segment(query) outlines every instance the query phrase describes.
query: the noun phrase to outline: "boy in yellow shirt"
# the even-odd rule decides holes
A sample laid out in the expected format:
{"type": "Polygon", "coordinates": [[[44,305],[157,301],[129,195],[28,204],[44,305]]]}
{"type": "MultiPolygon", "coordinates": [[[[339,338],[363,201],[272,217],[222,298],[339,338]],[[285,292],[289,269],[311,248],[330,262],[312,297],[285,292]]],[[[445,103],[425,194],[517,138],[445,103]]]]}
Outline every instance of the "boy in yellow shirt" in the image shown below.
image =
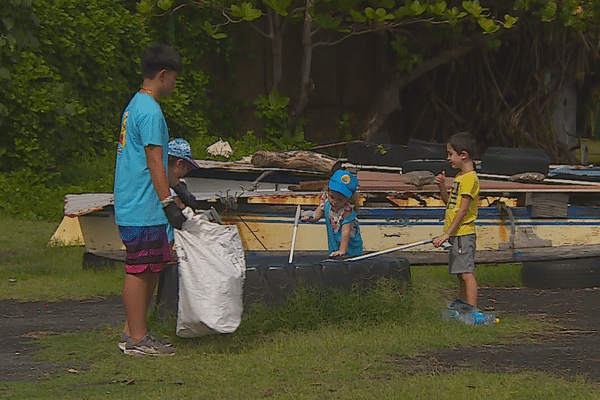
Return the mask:
{"type": "Polygon", "coordinates": [[[446,205],[444,233],[434,239],[433,243],[437,248],[447,241],[452,245],[449,254],[449,272],[458,276],[460,287],[460,299],[476,307],[477,303],[478,288],[474,273],[475,265],[474,261],[476,244],[475,222],[478,212],[479,181],[474,166],[473,159],[476,152],[476,142],[472,135],[466,132],[460,132],[453,135],[447,143],[447,159],[450,163],[452,168],[461,170],[455,177],[450,191],[446,188],[445,179],[445,171],[435,177],[435,181],[439,188],[442,199],[446,205]]]}

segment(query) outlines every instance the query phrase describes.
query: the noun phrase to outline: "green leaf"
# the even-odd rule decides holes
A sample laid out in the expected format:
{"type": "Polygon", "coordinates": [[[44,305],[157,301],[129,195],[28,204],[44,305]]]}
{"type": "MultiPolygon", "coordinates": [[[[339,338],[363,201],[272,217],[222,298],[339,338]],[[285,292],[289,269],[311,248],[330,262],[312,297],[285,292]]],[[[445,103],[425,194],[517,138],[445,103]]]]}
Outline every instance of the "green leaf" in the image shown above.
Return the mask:
{"type": "Polygon", "coordinates": [[[11,78],[10,72],[6,68],[2,67],[0,67],[0,78],[6,80],[10,80],[11,78]]]}
{"type": "Polygon", "coordinates": [[[157,5],[161,10],[166,11],[170,10],[172,8],[173,2],[172,0],[158,0],[157,5]]]}
{"type": "Polygon", "coordinates": [[[476,0],[474,1],[463,1],[462,4],[463,7],[467,12],[475,17],[479,17],[482,13],[483,9],[479,3],[480,2],[476,0]]]}
{"type": "Polygon", "coordinates": [[[3,17],[2,20],[3,23],[7,30],[12,30],[14,26],[14,20],[11,18],[7,17],[3,17]]]}
{"type": "Polygon", "coordinates": [[[377,20],[379,21],[383,21],[393,19],[391,20],[395,19],[394,15],[386,13],[388,11],[383,8],[378,8],[375,12],[377,16],[377,20]]]}
{"type": "Polygon", "coordinates": [[[275,10],[277,13],[283,16],[287,16],[288,14],[287,8],[291,5],[291,0],[263,0],[264,4],[275,10]]]}
{"type": "Polygon", "coordinates": [[[231,8],[232,10],[232,15],[236,17],[240,18],[246,21],[252,21],[258,18],[262,15],[262,11],[253,7],[251,3],[245,2],[241,4],[241,7],[234,4],[231,8]]]}
{"type": "Polygon", "coordinates": [[[505,23],[503,24],[504,28],[509,29],[511,28],[518,22],[519,18],[520,17],[513,17],[510,15],[506,14],[505,17],[505,23]]]}
{"type": "Polygon", "coordinates": [[[447,8],[447,3],[444,1],[442,1],[430,6],[430,9],[433,14],[439,15],[443,15],[447,8]]]}
{"type": "Polygon", "coordinates": [[[365,8],[365,13],[366,17],[373,20],[377,20],[378,18],[378,17],[374,9],[370,7],[366,7],[368,8],[365,8]]]}
{"type": "Polygon", "coordinates": [[[350,10],[350,14],[353,20],[360,23],[365,22],[367,18],[360,13],[352,9],[350,10]]]}
{"type": "Polygon", "coordinates": [[[548,2],[542,11],[542,21],[545,22],[551,22],[555,19],[556,15],[557,7],[556,3],[551,1],[552,2],[548,2]]]}
{"type": "Polygon", "coordinates": [[[217,33],[210,36],[214,39],[223,39],[227,37],[227,34],[223,33],[217,33]]]}
{"type": "Polygon", "coordinates": [[[9,44],[9,46],[14,47],[16,45],[17,41],[17,40],[12,34],[8,34],[7,36],[6,34],[6,38],[9,44]]]}
{"type": "Polygon", "coordinates": [[[479,26],[483,29],[486,34],[494,33],[495,32],[499,30],[499,26],[495,24],[495,23],[492,19],[484,18],[479,18],[478,21],[479,26]]]}
{"type": "Polygon", "coordinates": [[[205,31],[210,35],[212,36],[215,32],[215,30],[209,21],[205,21],[203,26],[205,31]]]}
{"type": "Polygon", "coordinates": [[[415,15],[420,15],[424,12],[425,12],[427,8],[427,4],[426,3],[422,4],[417,0],[416,0],[411,4],[410,8],[414,14],[415,15]]]}
{"type": "Polygon", "coordinates": [[[329,14],[317,14],[314,19],[316,23],[324,28],[330,29],[334,29],[338,27],[340,25],[341,21],[340,19],[336,19],[332,16],[329,14]]]}
{"type": "Polygon", "coordinates": [[[137,10],[142,14],[146,14],[150,13],[152,5],[152,2],[148,0],[143,0],[137,3],[137,10]]]}

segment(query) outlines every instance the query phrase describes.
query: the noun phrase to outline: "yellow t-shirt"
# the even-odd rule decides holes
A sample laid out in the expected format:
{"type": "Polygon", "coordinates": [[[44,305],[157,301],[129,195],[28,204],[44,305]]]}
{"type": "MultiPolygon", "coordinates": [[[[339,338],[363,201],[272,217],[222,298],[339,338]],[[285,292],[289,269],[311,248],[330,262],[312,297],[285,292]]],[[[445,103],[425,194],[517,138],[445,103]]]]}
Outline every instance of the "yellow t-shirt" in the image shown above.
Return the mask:
{"type": "Polygon", "coordinates": [[[475,222],[478,212],[479,181],[475,171],[471,171],[464,174],[460,173],[455,176],[445,212],[445,222],[444,231],[446,232],[459,210],[462,196],[465,195],[471,198],[466,215],[461,222],[458,228],[451,236],[461,236],[475,233],[475,222]]]}

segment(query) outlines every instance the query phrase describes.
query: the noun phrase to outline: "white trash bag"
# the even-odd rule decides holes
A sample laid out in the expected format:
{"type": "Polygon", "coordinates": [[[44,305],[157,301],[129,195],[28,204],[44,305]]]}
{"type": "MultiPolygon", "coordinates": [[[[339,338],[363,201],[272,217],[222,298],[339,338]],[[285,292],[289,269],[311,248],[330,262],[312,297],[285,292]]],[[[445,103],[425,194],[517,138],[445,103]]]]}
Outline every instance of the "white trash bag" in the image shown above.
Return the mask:
{"type": "Polygon", "coordinates": [[[175,230],[175,247],[179,260],[179,296],[176,335],[183,338],[189,338],[218,333],[233,333],[240,324],[243,309],[243,285],[245,277],[245,257],[241,239],[236,225],[222,225],[208,221],[201,214],[195,215],[189,207],[182,211],[188,220],[183,223],[183,230],[175,230]]]}

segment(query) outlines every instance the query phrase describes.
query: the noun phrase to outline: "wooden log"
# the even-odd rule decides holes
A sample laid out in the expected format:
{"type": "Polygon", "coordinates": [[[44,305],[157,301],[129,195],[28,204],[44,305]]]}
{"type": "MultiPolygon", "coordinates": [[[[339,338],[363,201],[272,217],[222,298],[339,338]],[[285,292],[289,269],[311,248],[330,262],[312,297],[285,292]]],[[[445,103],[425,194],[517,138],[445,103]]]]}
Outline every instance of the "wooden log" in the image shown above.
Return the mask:
{"type": "Polygon", "coordinates": [[[342,161],[316,152],[304,151],[273,152],[259,150],[253,155],[251,161],[254,166],[259,167],[272,167],[296,169],[315,171],[329,173],[331,174],[341,167],[342,161]]]}

